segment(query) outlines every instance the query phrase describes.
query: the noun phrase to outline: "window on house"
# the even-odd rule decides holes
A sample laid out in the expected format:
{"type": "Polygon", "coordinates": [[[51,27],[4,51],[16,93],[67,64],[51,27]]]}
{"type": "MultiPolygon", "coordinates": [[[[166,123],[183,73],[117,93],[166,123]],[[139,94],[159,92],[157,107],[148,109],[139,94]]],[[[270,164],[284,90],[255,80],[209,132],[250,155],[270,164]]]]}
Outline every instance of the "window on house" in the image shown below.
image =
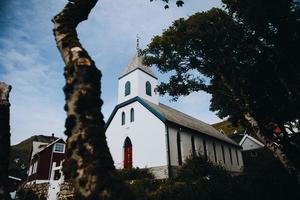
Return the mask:
{"type": "Polygon", "coordinates": [[[233,164],[232,156],[232,152],[230,147],[229,149],[229,153],[230,157],[231,165],[233,164]]]}
{"type": "Polygon", "coordinates": [[[226,162],[225,155],[224,146],[222,144],[221,149],[222,147],[222,153],[224,165],[226,162]]]}
{"type": "Polygon", "coordinates": [[[203,143],[204,155],[205,159],[207,159],[207,152],[206,141],[207,140],[203,139],[203,143]]]}
{"type": "Polygon", "coordinates": [[[60,143],[56,143],[54,146],[54,152],[60,153],[64,153],[65,148],[65,144],[60,143]]]}
{"type": "Polygon", "coordinates": [[[235,153],[236,151],[236,156],[238,167],[239,165],[239,161],[238,150],[236,148],[235,153]]]}
{"type": "Polygon", "coordinates": [[[123,167],[126,169],[131,169],[132,167],[132,143],[129,137],[126,137],[124,143],[124,160],[123,167]]]}
{"type": "Polygon", "coordinates": [[[152,96],[151,91],[151,85],[149,81],[147,81],[146,84],[146,94],[150,96],[152,96]]]}
{"type": "Polygon", "coordinates": [[[131,91],[131,85],[130,81],[127,81],[125,84],[125,96],[130,95],[131,91]]]}
{"type": "Polygon", "coordinates": [[[134,110],[135,109],[131,108],[130,115],[130,122],[133,122],[134,120],[134,110]]]}
{"type": "Polygon", "coordinates": [[[121,120],[121,124],[124,125],[125,123],[125,112],[122,112],[121,120]]]}
{"type": "Polygon", "coordinates": [[[213,147],[214,155],[215,163],[217,163],[217,156],[216,151],[216,147],[215,143],[213,143],[213,147]]]}
{"type": "Polygon", "coordinates": [[[193,156],[196,156],[195,143],[194,137],[192,134],[191,139],[192,153],[193,156]]]}
{"type": "Polygon", "coordinates": [[[182,165],[182,161],[181,148],[181,142],[180,133],[178,130],[177,135],[177,144],[178,158],[178,164],[181,165],[182,165]]]}

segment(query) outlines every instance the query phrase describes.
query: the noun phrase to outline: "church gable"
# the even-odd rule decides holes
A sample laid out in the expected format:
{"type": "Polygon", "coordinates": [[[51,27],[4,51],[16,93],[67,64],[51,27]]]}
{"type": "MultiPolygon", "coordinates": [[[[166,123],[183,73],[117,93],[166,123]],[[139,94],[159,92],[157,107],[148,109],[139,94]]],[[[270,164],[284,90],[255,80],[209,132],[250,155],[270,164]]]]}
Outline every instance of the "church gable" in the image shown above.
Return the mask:
{"type": "Polygon", "coordinates": [[[127,163],[131,163],[129,158],[132,157],[132,166],[141,168],[146,167],[154,167],[167,166],[165,127],[164,123],[138,101],[135,99],[116,106],[106,126],[106,133],[108,144],[116,166],[118,168],[123,168],[127,162],[126,167],[131,166],[131,165],[127,163]],[[125,141],[127,137],[130,139],[132,147],[125,151],[125,141]]]}

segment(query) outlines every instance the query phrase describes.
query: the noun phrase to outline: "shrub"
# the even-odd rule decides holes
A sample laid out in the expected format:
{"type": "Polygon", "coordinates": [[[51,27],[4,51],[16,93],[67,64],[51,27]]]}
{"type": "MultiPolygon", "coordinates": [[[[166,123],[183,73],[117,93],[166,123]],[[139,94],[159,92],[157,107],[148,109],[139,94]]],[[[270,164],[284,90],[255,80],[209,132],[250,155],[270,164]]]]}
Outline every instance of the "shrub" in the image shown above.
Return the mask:
{"type": "Polygon", "coordinates": [[[154,175],[146,168],[142,169],[138,168],[133,168],[131,169],[125,169],[119,170],[119,174],[121,179],[124,180],[130,180],[147,179],[154,179],[154,175]]]}
{"type": "Polygon", "coordinates": [[[197,156],[192,156],[186,159],[184,164],[182,166],[177,172],[176,180],[183,181],[198,181],[203,180],[220,179],[231,179],[231,175],[224,168],[219,165],[216,165],[212,163],[212,162],[205,158],[201,155],[195,155],[197,156]]]}

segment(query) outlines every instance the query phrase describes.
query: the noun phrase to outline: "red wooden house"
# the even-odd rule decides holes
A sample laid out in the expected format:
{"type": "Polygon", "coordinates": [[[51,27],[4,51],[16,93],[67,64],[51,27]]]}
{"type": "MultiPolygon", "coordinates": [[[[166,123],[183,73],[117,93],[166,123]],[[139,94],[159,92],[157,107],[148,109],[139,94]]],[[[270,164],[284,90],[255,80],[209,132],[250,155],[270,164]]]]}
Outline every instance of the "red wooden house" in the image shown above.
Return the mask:
{"type": "Polygon", "coordinates": [[[59,171],[55,171],[55,173],[52,173],[52,171],[55,167],[60,166],[65,156],[65,142],[63,139],[59,138],[50,143],[46,143],[33,141],[31,154],[28,172],[28,176],[27,181],[28,184],[49,182],[50,179],[58,180],[60,178],[61,174],[59,171]]]}

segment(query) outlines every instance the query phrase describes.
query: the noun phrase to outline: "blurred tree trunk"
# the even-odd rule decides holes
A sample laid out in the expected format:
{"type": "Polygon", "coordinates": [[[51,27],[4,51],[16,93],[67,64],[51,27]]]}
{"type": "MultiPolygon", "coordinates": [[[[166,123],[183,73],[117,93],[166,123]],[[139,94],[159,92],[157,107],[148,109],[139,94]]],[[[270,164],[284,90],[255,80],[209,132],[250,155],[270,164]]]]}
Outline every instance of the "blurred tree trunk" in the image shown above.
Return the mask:
{"type": "Polygon", "coordinates": [[[81,45],[77,36],[76,28],[79,23],[87,19],[90,12],[97,2],[97,0],[69,0],[63,10],[53,18],[55,39],[59,50],[66,66],[64,72],[66,83],[64,90],[66,102],[65,109],[67,113],[67,118],[65,124],[65,134],[68,136],[66,157],[63,168],[63,171],[67,180],[71,180],[76,190],[77,199],[91,199],[95,200],[102,199],[133,199],[130,194],[128,189],[121,181],[117,180],[116,172],[110,152],[107,145],[104,129],[105,125],[101,111],[101,107],[103,103],[100,97],[101,92],[101,73],[96,67],[94,62],[91,58],[86,50],[81,45]]]}
{"type": "Polygon", "coordinates": [[[0,82],[0,200],[5,199],[10,199],[10,197],[9,193],[7,189],[8,175],[9,158],[10,148],[10,108],[9,97],[9,93],[11,89],[11,86],[6,84],[2,82],[0,82]]]}

